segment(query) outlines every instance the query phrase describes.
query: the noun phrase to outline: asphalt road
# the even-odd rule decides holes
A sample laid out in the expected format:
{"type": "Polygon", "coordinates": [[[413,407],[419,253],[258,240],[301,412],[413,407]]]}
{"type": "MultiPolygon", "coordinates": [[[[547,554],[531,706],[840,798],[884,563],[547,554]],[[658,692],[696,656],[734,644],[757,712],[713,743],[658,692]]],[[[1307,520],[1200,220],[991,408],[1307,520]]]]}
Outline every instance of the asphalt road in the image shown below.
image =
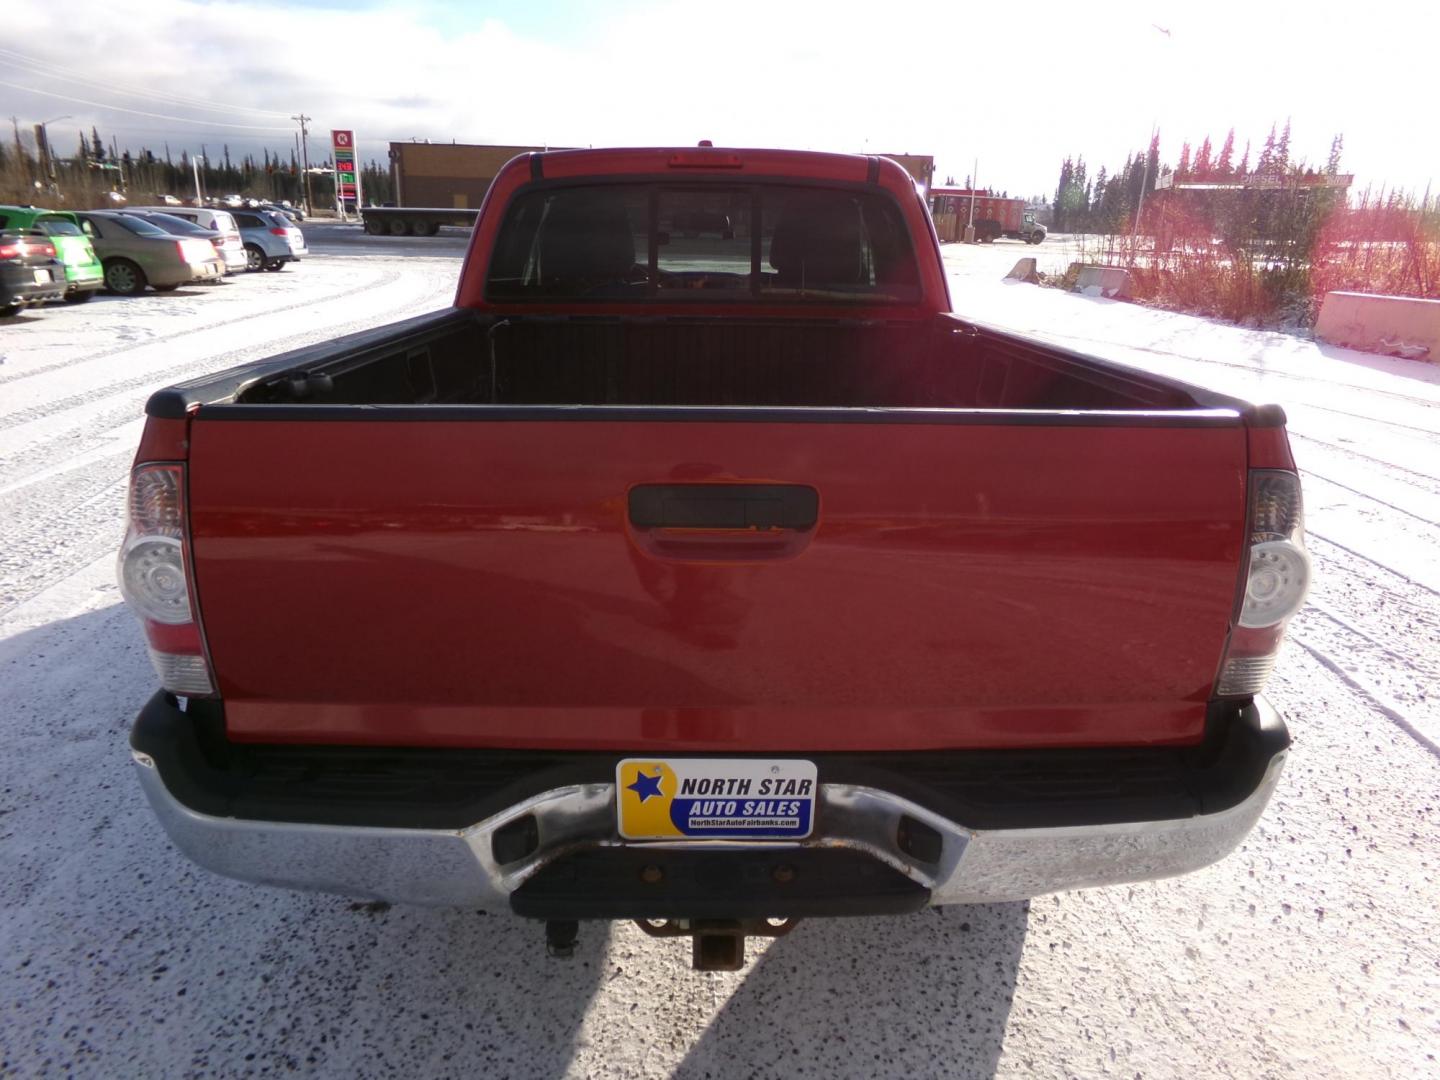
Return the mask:
{"type": "Polygon", "coordinates": [[[733,974],[694,974],[682,943],[651,940],[628,924],[586,926],[572,962],[546,960],[537,926],[472,912],[393,908],[255,887],[208,876],[170,849],[130,774],[126,729],[156,681],[113,581],[125,479],[151,388],[448,304],[466,237],[460,230],[431,239],[372,238],[352,227],[307,224],[313,257],[283,273],[245,276],[221,286],[46,310],[0,326],[0,1036],[0,1076],[589,1076],[1419,1077],[1436,1075],[1440,994],[1440,719],[1440,369],[1373,360],[1301,341],[997,281],[1025,244],[946,250],[959,310],[1220,388],[1285,402],[1305,478],[1318,585],[1271,686],[1297,740],[1280,791],[1253,836],[1221,864],[1181,879],[887,919],[807,922],[733,974]]]}
{"type": "Polygon", "coordinates": [[[315,255],[369,255],[386,257],[405,256],[463,258],[472,230],[451,226],[442,226],[436,236],[427,238],[376,236],[368,235],[359,224],[330,223],[312,220],[302,224],[308,246],[315,255]]]}

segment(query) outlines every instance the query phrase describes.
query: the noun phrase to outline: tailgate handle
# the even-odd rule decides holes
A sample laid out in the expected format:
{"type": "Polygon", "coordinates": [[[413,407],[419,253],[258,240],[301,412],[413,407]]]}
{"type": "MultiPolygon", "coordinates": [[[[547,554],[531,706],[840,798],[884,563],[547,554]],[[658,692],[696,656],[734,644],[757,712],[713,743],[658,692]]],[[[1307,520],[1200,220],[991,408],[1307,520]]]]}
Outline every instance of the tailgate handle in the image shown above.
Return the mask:
{"type": "Polygon", "coordinates": [[[628,510],[630,523],[637,528],[727,530],[759,531],[785,529],[803,532],[814,528],[818,519],[819,495],[815,488],[806,485],[747,483],[728,484],[703,483],[699,484],[637,485],[629,491],[628,510]]]}

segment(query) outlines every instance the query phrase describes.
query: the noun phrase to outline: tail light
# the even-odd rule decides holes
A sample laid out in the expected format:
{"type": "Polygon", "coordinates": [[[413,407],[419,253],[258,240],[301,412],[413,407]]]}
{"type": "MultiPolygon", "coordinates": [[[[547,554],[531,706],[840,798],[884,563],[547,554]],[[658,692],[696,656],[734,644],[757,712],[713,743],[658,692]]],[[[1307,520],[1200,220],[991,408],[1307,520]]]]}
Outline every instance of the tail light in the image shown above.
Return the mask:
{"type": "Polygon", "coordinates": [[[0,244],[0,259],[17,259],[32,255],[55,257],[56,251],[53,243],[22,240],[10,243],[0,244]]]}
{"type": "Polygon", "coordinates": [[[150,658],[165,689],[180,696],[209,696],[215,692],[194,606],[185,531],[184,466],[180,464],[146,464],[135,468],[131,478],[126,536],[119,557],[118,574],[122,595],[141,621],[148,642],[150,658]]]}
{"type": "Polygon", "coordinates": [[[283,237],[288,235],[288,231],[286,228],[278,227],[272,227],[268,230],[270,234],[283,237]]]}
{"type": "Polygon", "coordinates": [[[181,260],[188,263],[208,261],[214,257],[214,250],[207,240],[183,239],[176,242],[181,260]]]}
{"type": "Polygon", "coordinates": [[[1273,670],[1289,619],[1301,609],[1310,584],[1311,566],[1304,544],[1302,495],[1298,475],[1288,470],[1252,469],[1249,475],[1249,543],[1243,575],[1244,588],[1215,691],[1219,696],[1252,696],[1260,691],[1273,670]]]}

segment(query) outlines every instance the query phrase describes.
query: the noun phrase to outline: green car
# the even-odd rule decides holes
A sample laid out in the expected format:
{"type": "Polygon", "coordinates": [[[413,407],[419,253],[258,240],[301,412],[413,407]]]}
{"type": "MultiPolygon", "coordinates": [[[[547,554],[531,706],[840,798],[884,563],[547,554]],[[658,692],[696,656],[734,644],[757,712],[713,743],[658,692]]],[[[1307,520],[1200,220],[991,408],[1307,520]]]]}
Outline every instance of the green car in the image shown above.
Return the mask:
{"type": "Polygon", "coordinates": [[[95,294],[104,284],[103,268],[88,237],[84,234],[75,213],[61,210],[51,210],[29,206],[0,205],[0,229],[39,229],[53,241],[57,257],[64,263],[67,285],[65,300],[75,302],[83,302],[95,294]]]}

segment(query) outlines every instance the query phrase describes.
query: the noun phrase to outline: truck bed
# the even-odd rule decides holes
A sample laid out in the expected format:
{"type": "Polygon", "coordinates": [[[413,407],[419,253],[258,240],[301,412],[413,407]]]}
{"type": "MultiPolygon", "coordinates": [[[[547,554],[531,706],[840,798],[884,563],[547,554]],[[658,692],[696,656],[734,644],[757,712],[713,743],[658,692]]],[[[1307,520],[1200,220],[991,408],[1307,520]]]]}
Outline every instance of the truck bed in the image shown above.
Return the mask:
{"type": "Polygon", "coordinates": [[[197,594],[232,738],[268,742],[622,749],[842,750],[1184,744],[1199,740],[1231,614],[1245,533],[1246,430],[1238,402],[945,318],[907,323],[516,318],[457,312],[422,319],[156,396],[155,414],[191,409],[191,514],[197,594]],[[813,520],[782,521],[794,493],[813,500],[813,520]],[[654,520],[637,511],[637,494],[679,516],[654,520]],[[743,515],[783,505],[757,527],[743,515]],[[284,598],[272,619],[261,597],[284,598]]]}
{"type": "Polygon", "coordinates": [[[280,357],[268,364],[177,390],[168,410],[181,413],[194,400],[233,400],[239,404],[328,405],[523,405],[728,406],[1167,411],[1233,407],[1240,403],[1153,376],[1024,341],[947,316],[925,321],[706,319],[678,317],[651,319],[492,316],[455,310],[280,357]]]}

